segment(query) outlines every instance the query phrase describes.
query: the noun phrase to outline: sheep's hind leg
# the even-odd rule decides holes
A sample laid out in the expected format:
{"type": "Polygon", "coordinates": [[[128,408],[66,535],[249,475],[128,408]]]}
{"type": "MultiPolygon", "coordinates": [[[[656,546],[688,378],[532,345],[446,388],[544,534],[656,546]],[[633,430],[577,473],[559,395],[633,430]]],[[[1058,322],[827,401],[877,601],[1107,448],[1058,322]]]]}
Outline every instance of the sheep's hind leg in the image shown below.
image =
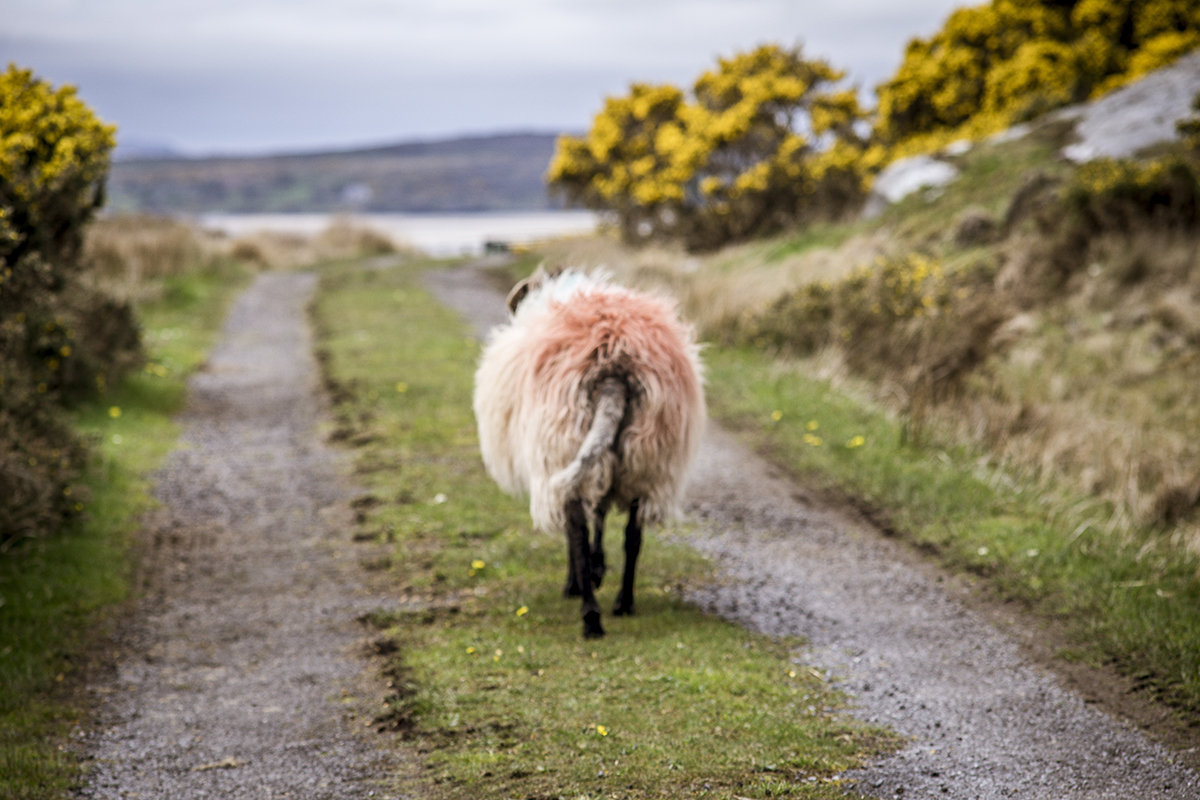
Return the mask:
{"type": "Polygon", "coordinates": [[[582,592],[577,577],[577,573],[574,561],[574,556],[571,550],[568,533],[568,552],[569,560],[567,577],[562,592],[564,598],[577,597],[581,596],[582,592]]]}
{"type": "Polygon", "coordinates": [[[593,587],[590,579],[592,574],[587,521],[587,515],[580,500],[572,500],[566,505],[568,546],[570,553],[570,559],[574,572],[574,581],[578,583],[582,600],[583,634],[585,638],[597,638],[605,635],[600,619],[600,610],[595,598],[593,587]]]}
{"type": "Polygon", "coordinates": [[[599,503],[593,516],[593,544],[591,554],[591,580],[594,587],[600,588],[606,569],[606,562],[603,544],[605,521],[609,507],[608,500],[599,503]]]}
{"type": "Polygon", "coordinates": [[[642,541],[642,528],[638,518],[639,502],[635,499],[630,505],[628,522],[626,527],[624,544],[625,560],[621,588],[615,603],[613,611],[615,616],[632,615],[634,607],[634,582],[637,560],[640,552],[642,541]]]}

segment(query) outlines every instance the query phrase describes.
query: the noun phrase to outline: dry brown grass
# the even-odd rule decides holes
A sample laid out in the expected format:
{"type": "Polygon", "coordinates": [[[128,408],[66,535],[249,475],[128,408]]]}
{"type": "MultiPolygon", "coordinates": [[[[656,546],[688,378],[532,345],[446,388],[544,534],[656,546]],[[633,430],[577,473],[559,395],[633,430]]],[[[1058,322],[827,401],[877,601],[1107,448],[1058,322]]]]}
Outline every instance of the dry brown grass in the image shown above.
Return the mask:
{"type": "Polygon", "coordinates": [[[111,295],[122,299],[143,297],[146,293],[159,291],[162,279],[178,276],[209,267],[221,254],[224,245],[216,238],[202,233],[191,226],[168,218],[140,215],[123,215],[96,219],[86,231],[83,256],[90,277],[111,295]]]}
{"type": "Polygon", "coordinates": [[[224,261],[233,260],[251,268],[276,270],[304,268],[325,261],[390,254],[405,256],[415,255],[410,248],[402,247],[383,234],[345,219],[335,218],[325,230],[314,236],[266,231],[261,231],[231,239],[219,233],[205,230],[174,219],[144,215],[122,215],[98,219],[87,231],[84,254],[91,278],[110,294],[119,298],[149,299],[161,292],[164,279],[215,269],[224,261]]]}
{"type": "Polygon", "coordinates": [[[662,291],[676,298],[686,316],[702,330],[712,331],[751,310],[761,310],[782,294],[812,282],[838,280],[855,267],[889,251],[886,231],[876,231],[850,237],[839,248],[819,246],[793,254],[777,255],[779,239],[741,244],[705,255],[688,254],[680,247],[653,245],[638,249],[623,245],[613,236],[565,238],[538,247],[550,265],[608,269],[621,281],[644,289],[662,291]]]}
{"type": "Polygon", "coordinates": [[[394,254],[405,257],[415,257],[417,253],[414,249],[369,227],[358,224],[349,219],[339,217],[333,219],[327,228],[315,236],[284,232],[263,230],[237,237],[226,244],[229,257],[267,269],[294,269],[303,268],[325,261],[394,254]]]}
{"type": "Polygon", "coordinates": [[[1162,526],[1173,538],[1200,552],[1200,438],[1200,286],[1200,237],[1145,228],[1128,235],[1106,235],[1094,241],[1086,251],[1085,268],[1073,274],[1050,303],[1015,316],[997,335],[989,361],[973,375],[970,392],[937,413],[943,424],[1044,483],[1064,483],[1073,490],[1107,500],[1113,507],[1101,524],[1125,536],[1136,526],[1162,526]]]}
{"type": "MultiPolygon", "coordinates": [[[[1093,526],[1125,539],[1147,527],[1162,530],[1159,542],[1200,552],[1200,328],[1200,236],[1153,227],[1086,238],[1039,233],[1029,227],[984,252],[949,243],[943,251],[945,264],[988,261],[999,268],[982,292],[972,290],[969,303],[929,321],[906,321],[894,328],[831,344],[806,360],[810,368],[835,376],[851,372],[871,379],[875,399],[909,421],[911,431],[976,445],[1005,469],[1056,492],[1094,498],[1093,526]],[[949,368],[955,383],[935,386],[920,379],[949,368]]],[[[544,249],[549,261],[586,267],[605,266],[626,282],[671,293],[707,337],[729,340],[730,320],[761,319],[773,302],[805,285],[844,278],[856,266],[904,246],[879,230],[855,234],[837,247],[817,247],[783,258],[772,258],[779,240],[742,245],[699,258],[661,247],[632,251],[609,239],[566,240],[544,249]]],[[[741,341],[763,344],[743,327],[741,341]]]]}

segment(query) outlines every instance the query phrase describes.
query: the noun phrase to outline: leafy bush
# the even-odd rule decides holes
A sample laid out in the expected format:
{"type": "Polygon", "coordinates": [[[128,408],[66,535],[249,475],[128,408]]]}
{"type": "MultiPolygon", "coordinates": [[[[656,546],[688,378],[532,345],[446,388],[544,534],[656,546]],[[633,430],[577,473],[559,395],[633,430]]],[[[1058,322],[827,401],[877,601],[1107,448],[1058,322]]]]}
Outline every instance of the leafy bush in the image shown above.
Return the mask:
{"type": "Polygon", "coordinates": [[[12,64],[0,77],[0,497],[0,545],[50,530],[82,508],[73,481],[84,457],[84,446],[61,419],[58,404],[102,389],[140,361],[140,344],[131,308],[87,288],[79,279],[83,228],[103,199],[103,187],[115,130],[99,121],[68,86],[57,89],[12,64]]]}
{"type": "Polygon", "coordinates": [[[972,270],[948,275],[937,261],[915,253],[903,258],[879,258],[874,265],[862,265],[837,282],[808,284],[779,298],[774,304],[741,320],[734,340],[806,355],[832,344],[839,348],[849,365],[863,374],[892,381],[911,396],[924,392],[929,400],[957,389],[957,379],[987,355],[986,341],[1004,318],[989,292],[989,276],[972,270]]]}
{"type": "Polygon", "coordinates": [[[876,133],[880,140],[905,152],[927,149],[932,140],[990,132],[1062,105],[1096,96],[1166,64],[1200,45],[1200,6],[1187,0],[995,0],[987,4],[955,10],[933,37],[909,41],[903,62],[893,77],[878,87],[879,106],[876,133]]]}
{"type": "Polygon", "coordinates": [[[719,61],[717,69],[704,72],[693,85],[690,99],[677,86],[633,84],[627,97],[608,98],[585,138],[562,136],[546,180],[571,203],[614,214],[626,242],[643,242],[654,238],[679,237],[691,248],[711,248],[732,240],[774,231],[803,219],[842,214],[862,199],[872,164],[881,160],[882,151],[871,150],[857,128],[864,118],[854,91],[831,89],[844,75],[822,60],[806,60],[799,49],[767,45],[719,61]]]}
{"type": "Polygon", "coordinates": [[[1172,227],[1193,226],[1200,217],[1200,186],[1195,167],[1180,157],[1168,157],[1147,162],[1119,159],[1098,159],[1083,165],[1078,169],[1066,193],[1068,203],[1079,212],[1092,230],[1129,230],[1137,224],[1148,222],[1172,227]]]}

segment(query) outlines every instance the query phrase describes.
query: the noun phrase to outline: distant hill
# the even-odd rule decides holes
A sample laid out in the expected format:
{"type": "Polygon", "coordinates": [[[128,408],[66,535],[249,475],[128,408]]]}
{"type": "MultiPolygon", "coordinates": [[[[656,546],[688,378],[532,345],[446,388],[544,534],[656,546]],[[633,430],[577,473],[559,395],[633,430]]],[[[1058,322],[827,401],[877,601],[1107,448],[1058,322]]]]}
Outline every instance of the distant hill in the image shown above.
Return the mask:
{"type": "Polygon", "coordinates": [[[236,212],[425,212],[537,210],[557,207],[547,196],[543,177],[553,153],[557,134],[519,133],[408,143],[359,150],[255,157],[184,158],[180,157],[133,158],[114,162],[108,182],[108,207],[115,211],[165,213],[236,212]]]}

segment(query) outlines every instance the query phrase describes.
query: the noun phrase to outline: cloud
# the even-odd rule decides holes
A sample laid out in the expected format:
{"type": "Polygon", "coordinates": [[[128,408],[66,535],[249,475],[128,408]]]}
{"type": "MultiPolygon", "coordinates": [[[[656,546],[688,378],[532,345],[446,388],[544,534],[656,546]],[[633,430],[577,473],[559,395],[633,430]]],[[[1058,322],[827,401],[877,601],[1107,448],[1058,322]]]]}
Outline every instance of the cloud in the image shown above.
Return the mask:
{"type": "Polygon", "coordinates": [[[73,82],[98,111],[138,138],[172,141],[191,150],[289,148],[514,128],[579,129],[586,126],[605,94],[620,92],[633,80],[687,84],[718,57],[768,41],[804,42],[807,54],[826,57],[864,85],[873,85],[896,67],[906,38],[931,32],[953,5],[947,0],[921,0],[901,8],[876,0],[844,0],[840,3],[769,0],[539,0],[502,4],[489,0],[344,0],[336,5],[314,0],[219,0],[167,3],[151,0],[5,0],[5,23],[0,52],[55,82],[73,82]]]}

